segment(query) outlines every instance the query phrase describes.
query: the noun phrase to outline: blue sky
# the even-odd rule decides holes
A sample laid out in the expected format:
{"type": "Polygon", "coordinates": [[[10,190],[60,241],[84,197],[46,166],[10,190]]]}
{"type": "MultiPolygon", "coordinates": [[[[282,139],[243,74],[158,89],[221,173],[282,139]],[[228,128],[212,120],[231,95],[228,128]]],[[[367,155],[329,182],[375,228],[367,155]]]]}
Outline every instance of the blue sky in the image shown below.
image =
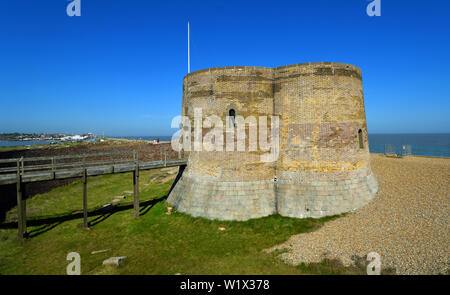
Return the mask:
{"type": "Polygon", "coordinates": [[[369,133],[450,133],[450,1],[381,0],[381,17],[369,17],[366,13],[367,0],[256,1],[250,0],[205,1],[81,0],[81,17],[69,17],[66,13],[67,0],[0,0],[0,132],[59,132],[74,133],[91,132],[109,135],[171,135],[174,131],[170,126],[171,119],[181,112],[182,79],[187,72],[186,46],[186,22],[191,21],[191,71],[212,67],[236,65],[263,66],[270,67],[304,62],[323,61],[346,62],[362,68],[368,128],[369,133]]]}

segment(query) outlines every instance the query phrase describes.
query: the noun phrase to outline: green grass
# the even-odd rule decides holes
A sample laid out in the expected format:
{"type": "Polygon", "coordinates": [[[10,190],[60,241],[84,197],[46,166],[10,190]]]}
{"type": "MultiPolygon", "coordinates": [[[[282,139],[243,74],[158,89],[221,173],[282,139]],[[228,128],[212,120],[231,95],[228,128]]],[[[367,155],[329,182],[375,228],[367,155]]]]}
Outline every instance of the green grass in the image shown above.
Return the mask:
{"type": "MultiPolygon", "coordinates": [[[[317,229],[325,222],[337,217],[330,217],[319,219],[298,219],[282,217],[277,215],[241,222],[229,222],[196,218],[177,212],[166,214],[168,204],[162,199],[167,193],[172,182],[167,170],[142,171],[140,176],[141,202],[145,204],[155,199],[154,205],[142,206],[143,215],[138,218],[134,217],[132,206],[133,197],[129,196],[116,206],[116,212],[99,216],[90,216],[89,221],[95,224],[88,229],[81,228],[82,218],[78,218],[82,207],[82,188],[80,180],[68,185],[34,197],[27,202],[29,224],[47,219],[47,223],[28,227],[31,237],[24,241],[17,239],[17,228],[0,228],[0,274],[65,274],[67,263],[66,257],[69,252],[78,252],[81,256],[81,274],[287,274],[305,274],[309,273],[328,274],[362,273],[361,268],[346,268],[334,261],[326,261],[316,264],[293,266],[287,265],[275,256],[280,253],[267,254],[262,250],[283,242],[292,235],[317,229]],[[127,256],[125,263],[118,268],[104,267],[101,261],[112,256],[127,256]],[[105,253],[91,254],[93,250],[111,249],[105,253]],[[218,227],[224,227],[225,231],[220,231],[218,227]]],[[[94,211],[125,191],[132,191],[132,175],[127,173],[88,178],[88,202],[90,211],[94,211]]],[[[15,208],[7,214],[6,224],[16,219],[15,208]]]]}

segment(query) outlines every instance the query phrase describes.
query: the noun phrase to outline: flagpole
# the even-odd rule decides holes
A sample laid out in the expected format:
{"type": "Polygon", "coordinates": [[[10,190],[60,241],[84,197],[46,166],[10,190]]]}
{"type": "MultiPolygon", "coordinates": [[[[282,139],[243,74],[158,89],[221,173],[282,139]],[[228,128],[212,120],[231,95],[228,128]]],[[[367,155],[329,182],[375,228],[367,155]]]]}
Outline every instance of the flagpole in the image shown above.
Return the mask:
{"type": "Polygon", "coordinates": [[[190,73],[190,24],[188,20],[188,73],[190,73]]]}

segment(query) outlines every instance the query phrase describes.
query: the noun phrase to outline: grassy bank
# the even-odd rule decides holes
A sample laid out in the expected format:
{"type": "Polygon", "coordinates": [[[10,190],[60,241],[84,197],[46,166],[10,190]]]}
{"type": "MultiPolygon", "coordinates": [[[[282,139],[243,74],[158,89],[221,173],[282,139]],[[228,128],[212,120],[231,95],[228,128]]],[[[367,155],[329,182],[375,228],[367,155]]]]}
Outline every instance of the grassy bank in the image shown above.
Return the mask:
{"type": "Polygon", "coordinates": [[[345,268],[333,261],[325,261],[319,264],[292,266],[283,263],[273,254],[267,254],[262,250],[287,240],[291,235],[316,229],[332,218],[314,219],[297,219],[275,216],[241,222],[213,221],[201,218],[195,218],[177,212],[167,215],[167,204],[164,198],[168,191],[175,175],[176,170],[168,168],[158,170],[142,171],[140,184],[141,194],[141,214],[140,218],[134,218],[132,204],[132,174],[121,174],[92,177],[88,179],[88,200],[90,211],[90,229],[81,228],[82,188],[80,180],[68,185],[34,197],[27,202],[29,221],[28,231],[31,237],[24,241],[18,240],[14,222],[16,218],[15,208],[8,213],[5,222],[0,225],[0,274],[65,274],[67,264],[66,257],[69,252],[78,252],[81,256],[81,274],[289,274],[320,273],[363,273],[360,269],[345,268]],[[102,266],[102,260],[112,256],[127,256],[125,264],[118,268],[110,268],[102,266]],[[108,210],[101,210],[102,206],[121,194],[127,197],[108,210]],[[106,252],[90,254],[98,250],[107,250],[106,252]],[[218,230],[221,226],[226,230],[218,230]]]}
{"type": "Polygon", "coordinates": [[[87,145],[88,146],[98,145],[115,144],[119,144],[124,142],[124,141],[113,139],[108,139],[103,139],[103,142],[61,142],[50,144],[35,144],[29,145],[7,146],[0,146],[0,152],[5,152],[9,151],[22,150],[36,149],[47,148],[65,148],[70,147],[87,145]]]}

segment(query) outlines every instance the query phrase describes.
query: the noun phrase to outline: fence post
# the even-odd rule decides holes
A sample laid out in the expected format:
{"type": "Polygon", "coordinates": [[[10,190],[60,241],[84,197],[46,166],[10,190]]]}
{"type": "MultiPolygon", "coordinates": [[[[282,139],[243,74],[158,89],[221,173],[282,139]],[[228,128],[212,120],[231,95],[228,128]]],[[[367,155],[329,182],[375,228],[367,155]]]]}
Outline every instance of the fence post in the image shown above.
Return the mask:
{"type": "Polygon", "coordinates": [[[133,172],[134,195],[134,204],[135,216],[138,217],[139,215],[139,164],[138,155],[136,151],[133,151],[134,160],[135,164],[135,169],[133,172]]]}
{"type": "Polygon", "coordinates": [[[52,160],[52,169],[53,179],[56,179],[55,166],[55,158],[53,155],[52,160]]]}
{"type": "MultiPolygon", "coordinates": [[[[26,191],[22,180],[21,192],[22,196],[22,220],[23,226],[22,226],[24,234],[25,236],[27,233],[26,216],[26,191]]],[[[22,165],[22,177],[24,177],[25,173],[24,162],[25,162],[23,157],[21,157],[22,165]]]]}
{"type": "Polygon", "coordinates": [[[85,159],[83,156],[83,180],[82,178],[83,186],[83,218],[84,220],[83,225],[86,229],[88,227],[88,223],[87,200],[87,170],[85,166],[85,159]]]}
{"type": "Polygon", "coordinates": [[[111,170],[113,174],[115,172],[114,168],[115,162],[113,155],[110,155],[110,157],[112,164],[112,169],[111,170]]]}
{"type": "Polygon", "coordinates": [[[23,157],[21,157],[21,158],[17,160],[17,171],[16,182],[17,204],[18,226],[18,235],[20,239],[24,238],[24,236],[26,229],[23,227],[26,226],[25,215],[24,217],[25,206],[23,205],[24,201],[22,197],[22,179],[20,166],[23,161],[23,157]]]}

